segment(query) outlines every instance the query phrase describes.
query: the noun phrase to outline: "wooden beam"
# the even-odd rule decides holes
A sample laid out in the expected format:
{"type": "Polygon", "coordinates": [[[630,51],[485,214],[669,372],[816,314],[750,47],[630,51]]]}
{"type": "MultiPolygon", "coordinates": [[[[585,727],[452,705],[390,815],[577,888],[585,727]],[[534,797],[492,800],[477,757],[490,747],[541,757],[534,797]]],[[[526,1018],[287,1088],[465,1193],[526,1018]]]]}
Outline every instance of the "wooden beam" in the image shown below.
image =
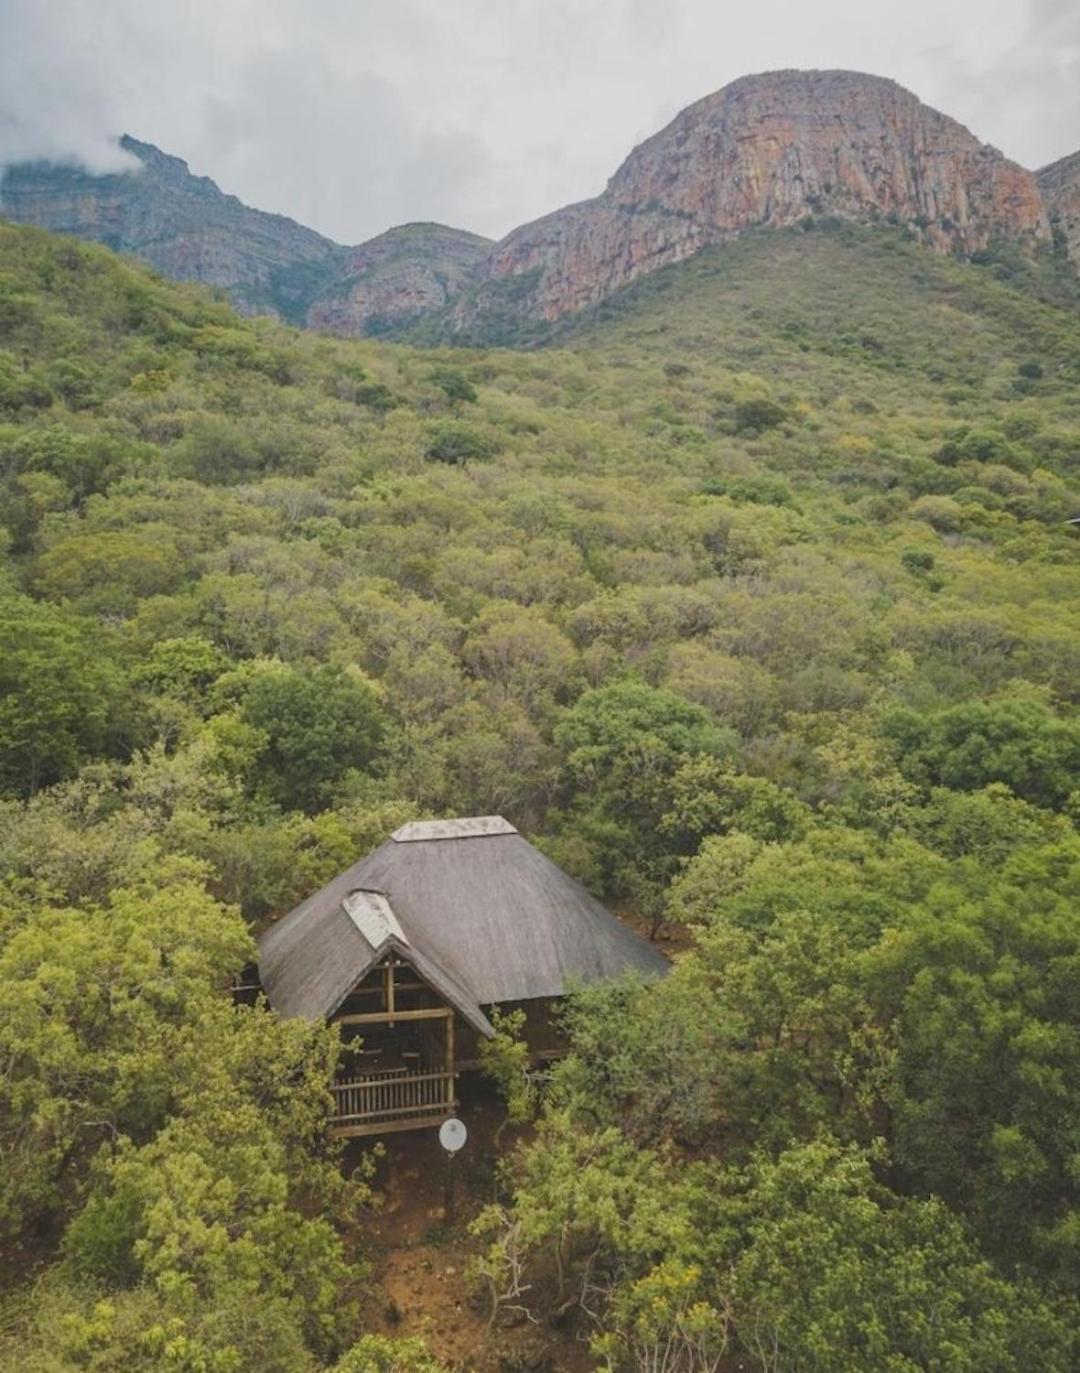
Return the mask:
{"type": "Polygon", "coordinates": [[[452,1017],[453,1013],[449,1007],[439,1007],[414,1010],[396,1011],[392,1017],[384,1012],[347,1014],[334,1017],[333,1023],[342,1024],[368,1024],[443,1018],[452,1017]]]}
{"type": "Polygon", "coordinates": [[[457,1107],[457,1102],[451,1102],[446,1109],[421,1118],[411,1118],[392,1121],[331,1126],[329,1132],[332,1138],[351,1138],[382,1135],[395,1132],[412,1131],[439,1126],[457,1107]]]}
{"type": "Polygon", "coordinates": [[[383,1108],[362,1112],[337,1114],[329,1119],[332,1127],[356,1123],[393,1120],[423,1114],[430,1114],[435,1110],[445,1110],[452,1107],[454,1101],[421,1103],[383,1108]]]}
{"type": "Polygon", "coordinates": [[[362,1074],[350,1079],[341,1079],[331,1084],[331,1092],[343,1092],[355,1088],[365,1088],[377,1082],[394,1081],[410,1083],[445,1080],[453,1075],[442,1071],[413,1074],[388,1074],[384,1076],[379,1074],[367,1075],[362,1074]]]}

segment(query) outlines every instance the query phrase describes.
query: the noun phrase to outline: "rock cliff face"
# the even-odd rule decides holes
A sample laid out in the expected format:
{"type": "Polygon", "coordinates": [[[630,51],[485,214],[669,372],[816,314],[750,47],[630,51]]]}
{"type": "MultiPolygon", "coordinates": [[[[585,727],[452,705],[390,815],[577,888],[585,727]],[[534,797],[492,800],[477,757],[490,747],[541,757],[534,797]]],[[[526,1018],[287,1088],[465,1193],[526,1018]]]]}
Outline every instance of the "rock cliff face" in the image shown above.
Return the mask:
{"type": "Polygon", "coordinates": [[[527,278],[516,308],[549,321],[599,300],[643,274],[753,226],[786,226],[813,214],[910,226],[935,250],[970,254],[998,235],[1034,244],[1050,237],[1047,217],[1034,176],[977,140],[963,126],[924,105],[895,82],[856,73],[785,71],[744,78],[687,108],[672,123],[633,151],[596,199],[575,205],[515,230],[494,248],[486,272],[492,283],[458,310],[463,321],[504,306],[506,292],[499,279],[527,278]]]}
{"type": "Polygon", "coordinates": [[[355,248],[344,250],[336,273],[307,311],[307,324],[314,329],[352,336],[383,333],[424,315],[442,313],[482,266],[491,247],[490,239],[430,222],[397,227],[355,248]]]}
{"type": "Polygon", "coordinates": [[[1061,236],[1070,259],[1080,269],[1080,151],[1045,167],[1037,173],[1037,181],[1047,207],[1054,230],[1061,236]]]}
{"type": "Polygon", "coordinates": [[[77,167],[37,163],[8,168],[0,185],[0,215],[102,243],[115,250],[136,255],[167,277],[225,288],[243,313],[274,313],[299,321],[314,284],[334,265],[341,250],[333,242],[285,217],[254,210],[219,189],[210,178],[193,176],[185,162],[126,135],[120,143],[142,163],[140,171],[95,177],[77,167]]]}

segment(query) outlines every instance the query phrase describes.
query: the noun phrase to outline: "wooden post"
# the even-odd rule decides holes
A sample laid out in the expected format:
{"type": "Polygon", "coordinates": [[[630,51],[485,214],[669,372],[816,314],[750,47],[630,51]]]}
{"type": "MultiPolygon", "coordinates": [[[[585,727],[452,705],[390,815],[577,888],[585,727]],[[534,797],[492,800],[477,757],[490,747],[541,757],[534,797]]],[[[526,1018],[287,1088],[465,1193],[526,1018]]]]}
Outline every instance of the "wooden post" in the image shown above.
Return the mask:
{"type": "Polygon", "coordinates": [[[390,959],[386,965],[386,1005],[389,1027],[394,1029],[395,1023],[394,1019],[395,1003],[394,973],[395,969],[394,962],[390,959]]]}
{"type": "Polygon", "coordinates": [[[449,1077],[446,1086],[450,1104],[455,1098],[456,1079],[454,1072],[455,1065],[454,1058],[454,1012],[452,1008],[448,1008],[446,1035],[446,1050],[445,1069],[449,1077]]]}
{"type": "Polygon", "coordinates": [[[444,1199],[444,1221],[448,1226],[453,1224],[455,1218],[454,1153],[447,1151],[446,1160],[445,1190],[444,1199]]]}

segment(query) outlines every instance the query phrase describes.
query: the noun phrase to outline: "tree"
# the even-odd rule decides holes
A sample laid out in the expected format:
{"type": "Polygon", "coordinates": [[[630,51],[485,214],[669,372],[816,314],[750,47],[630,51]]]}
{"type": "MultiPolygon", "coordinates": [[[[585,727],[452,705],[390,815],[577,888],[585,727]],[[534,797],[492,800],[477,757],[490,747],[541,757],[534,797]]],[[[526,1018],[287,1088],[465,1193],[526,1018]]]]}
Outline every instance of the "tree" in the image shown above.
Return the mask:
{"type": "Polygon", "coordinates": [[[731,753],[737,741],[731,732],[716,724],[707,710],[669,691],[633,679],[586,691],[564,714],[555,729],[555,741],[566,753],[568,767],[575,781],[594,783],[608,779],[616,770],[633,768],[646,757],[670,772],[687,755],[704,754],[719,758],[731,753]]]}
{"type": "Polygon", "coordinates": [[[478,1267],[493,1293],[507,1305],[550,1303],[562,1310],[576,1307],[593,1332],[592,1349],[610,1371],[653,1367],[669,1373],[714,1373],[727,1350],[752,1359],[767,1373],[878,1373],[914,1373],[931,1368],[957,1373],[1021,1373],[1035,1348],[1044,1367],[1064,1373],[1076,1352],[1070,1302],[1051,1303],[1028,1283],[1009,1283],[979,1255],[961,1225],[940,1201],[906,1200],[890,1192],[874,1176],[880,1152],[841,1146],[826,1137],[771,1154],[756,1151],[743,1166],[707,1161],[680,1164],[654,1151],[633,1149],[614,1128],[594,1131],[556,1112],[542,1122],[539,1137],[513,1160],[511,1208],[489,1208],[473,1228],[493,1238],[478,1267]]]}
{"type": "Polygon", "coordinates": [[[916,1191],[937,1194],[969,1218],[984,1244],[1004,1264],[1056,1276],[1063,1284],[1075,1284],[1080,1270],[1080,1196],[1076,1174],[1075,1109],[1080,1097],[1080,1034],[1077,1030],[1076,989],[1080,982],[1080,937],[1074,911],[1080,888],[1080,842],[1074,837],[1065,843],[1020,848],[995,872],[973,860],[952,882],[939,883],[868,958],[869,991],[883,1015],[894,1017],[898,1049],[896,1081],[891,1091],[896,1159],[916,1191]]]}
{"type": "Polygon", "coordinates": [[[631,981],[574,995],[566,1015],[574,1051],[557,1075],[558,1090],[582,1117],[605,1124],[619,1122],[629,1135],[648,1144],[667,1139],[696,1147],[721,1147],[732,1155],[757,1143],[778,1146],[826,1127],[848,1138],[866,1139],[873,1133],[879,1102],[890,1081],[893,1049],[862,986],[858,960],[826,922],[798,910],[778,914],[766,935],[750,934],[719,919],[698,933],[698,942],[657,985],[642,986],[631,981]]]}
{"type": "Polygon", "coordinates": [[[483,461],[493,458],[499,449],[499,442],[493,435],[477,428],[455,420],[446,420],[435,427],[430,436],[425,452],[428,459],[456,466],[464,466],[470,461],[483,461]]]}
{"type": "Polygon", "coordinates": [[[140,598],[173,590],[184,575],[184,563],[172,529],[164,525],[150,526],[134,531],[101,531],[73,534],[50,545],[37,560],[36,587],[48,598],[74,600],[90,611],[115,615],[131,615],[140,598]]]}
{"type": "Polygon", "coordinates": [[[423,1340],[414,1337],[395,1339],[374,1335],[366,1335],[348,1350],[334,1366],[332,1373],[447,1373],[446,1369],[428,1349],[423,1340]]]}
{"type": "Polygon", "coordinates": [[[32,795],[40,786],[72,774],[81,762],[107,747],[110,720],[122,687],[122,675],[109,657],[109,642],[89,624],[64,609],[13,596],[0,599],[0,788],[21,795],[32,795]]]}
{"type": "Polygon", "coordinates": [[[0,1083],[0,1147],[3,1157],[0,1221],[12,1227],[52,1205],[68,1164],[84,1169],[100,1143],[123,1133],[141,1137],[161,1124],[177,1086],[181,1046],[222,996],[221,981],[252,958],[251,941],[240,919],[221,910],[192,879],[190,861],[185,872],[158,871],[158,889],[117,889],[104,903],[85,908],[27,909],[9,897],[0,926],[0,1053],[10,1066],[0,1083]]]}
{"type": "Polygon", "coordinates": [[[894,744],[902,772],[920,785],[974,790],[998,781],[1007,784],[1018,796],[1037,805],[1060,808],[1068,798],[1080,773],[1080,720],[1060,716],[1037,696],[1018,696],[959,704],[929,715],[906,709],[891,712],[883,721],[884,736],[894,744]]]}
{"type": "Polygon", "coordinates": [[[479,399],[476,389],[464,374],[454,368],[444,367],[433,370],[428,379],[441,389],[450,402],[474,403],[479,399]]]}
{"type": "Polygon", "coordinates": [[[745,1170],[720,1169],[713,1194],[717,1227],[706,1241],[738,1343],[769,1373],[790,1369],[799,1373],[871,1372],[912,1373],[931,1368],[947,1373],[1022,1372],[1036,1348],[1041,1367],[1063,1371],[1070,1367],[1075,1339],[1066,1308],[1055,1309],[1030,1286],[1007,1283],[977,1254],[960,1225],[939,1201],[910,1201],[892,1196],[874,1180],[870,1156],[823,1140],[788,1150],[774,1160],[760,1153],[745,1170]]]}
{"type": "Polygon", "coordinates": [[[375,691],[365,679],[338,666],[327,664],[303,670],[278,666],[255,672],[242,691],[241,718],[266,736],[266,747],[258,761],[257,774],[260,785],[282,808],[315,811],[326,798],[331,787],[351,769],[369,770],[378,760],[387,736],[387,720],[375,691]]]}
{"type": "Polygon", "coordinates": [[[520,1124],[529,1120],[535,1112],[538,1101],[538,1089],[529,1072],[530,1060],[528,1045],[524,1037],[525,1013],[521,1008],[506,1012],[495,1006],[491,1014],[491,1022],[496,1034],[490,1039],[483,1039],[480,1044],[480,1062],[482,1071],[493,1081],[506,1104],[507,1116],[495,1131],[496,1146],[506,1123],[520,1124]]]}
{"type": "Polygon", "coordinates": [[[179,1314],[153,1289],[143,1284],[123,1291],[69,1281],[56,1271],[6,1302],[0,1336],[0,1365],[35,1373],[183,1373],[316,1373],[318,1366],[288,1310],[265,1301],[258,1306],[233,1300],[229,1291],[207,1299],[195,1312],[179,1314]]]}
{"type": "Polygon", "coordinates": [[[195,703],[202,701],[211,685],[228,667],[228,659],[220,650],[206,639],[196,636],[161,639],[153,645],[149,652],[132,670],[133,681],[160,694],[195,703]]]}
{"type": "Polygon", "coordinates": [[[671,778],[669,806],[659,826],[685,856],[695,853],[704,836],[738,831],[764,843],[801,838],[811,823],[811,810],[789,791],[766,779],[737,774],[730,762],[720,762],[710,755],[695,755],[683,762],[671,778]]]}
{"type": "Polygon", "coordinates": [[[670,692],[631,679],[585,692],[564,713],[555,728],[555,742],[564,750],[571,807],[558,824],[563,834],[572,831],[592,849],[604,892],[625,897],[652,920],[655,935],[664,915],[664,891],[683,857],[692,852],[701,835],[686,836],[674,820],[667,825],[674,780],[683,766],[700,757],[707,764],[732,754],[738,736],[715,723],[706,710],[670,692]]]}
{"type": "Polygon", "coordinates": [[[737,432],[741,433],[746,431],[759,432],[782,424],[788,417],[787,411],[778,403],[766,397],[743,400],[735,406],[734,421],[737,432]]]}
{"type": "Polygon", "coordinates": [[[473,623],[463,650],[464,661],[477,677],[498,687],[519,699],[526,708],[535,712],[551,706],[557,694],[565,694],[572,679],[577,656],[569,640],[538,608],[517,606],[511,603],[496,601],[489,604],[473,623]]]}
{"type": "MultiPolygon", "coordinates": [[[[126,1140],[101,1166],[91,1201],[69,1228],[65,1241],[68,1264],[75,1277],[101,1281],[129,1272],[159,1293],[166,1311],[188,1317],[217,1302],[287,1313],[309,1347],[324,1353],[339,1348],[351,1324],[348,1293],[352,1277],[339,1237],[326,1217],[304,1215],[297,1205],[288,1144],[274,1130],[273,1117],[257,1102],[203,1092],[190,1096],[181,1112],[171,1118],[152,1140],[138,1148],[126,1140]]],[[[344,1199],[345,1188],[326,1174],[320,1200],[328,1205],[344,1199]]]]}

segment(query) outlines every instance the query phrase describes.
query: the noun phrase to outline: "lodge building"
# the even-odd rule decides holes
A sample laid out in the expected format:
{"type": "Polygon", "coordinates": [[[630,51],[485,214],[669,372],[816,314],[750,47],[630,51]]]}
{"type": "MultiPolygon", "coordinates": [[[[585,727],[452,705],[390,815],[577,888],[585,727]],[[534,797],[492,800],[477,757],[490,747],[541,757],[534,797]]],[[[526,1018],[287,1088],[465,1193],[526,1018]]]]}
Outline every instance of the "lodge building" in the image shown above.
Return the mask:
{"type": "Polygon", "coordinates": [[[534,1058],[557,1054],[561,1048],[550,1012],[572,982],[585,984],[633,970],[650,978],[664,973],[668,963],[653,945],[625,926],[500,815],[407,823],[375,850],[273,925],[258,942],[257,984],[278,1014],[337,1023],[345,1042],[354,1046],[332,1088],[337,1103],[330,1127],[339,1137],[370,1135],[437,1125],[457,1108],[457,1074],[479,1066],[479,1042],[494,1033],[488,1012],[494,1006],[525,1011],[525,1039],[534,1058]]]}

